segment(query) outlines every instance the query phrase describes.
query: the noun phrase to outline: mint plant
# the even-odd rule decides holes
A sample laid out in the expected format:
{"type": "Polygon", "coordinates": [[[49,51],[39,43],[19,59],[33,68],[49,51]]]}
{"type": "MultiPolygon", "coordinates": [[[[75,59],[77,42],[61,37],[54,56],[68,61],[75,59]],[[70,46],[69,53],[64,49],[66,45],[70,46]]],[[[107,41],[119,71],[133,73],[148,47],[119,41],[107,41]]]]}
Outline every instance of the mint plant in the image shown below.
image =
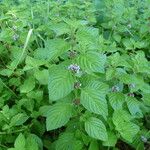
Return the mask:
{"type": "Polygon", "coordinates": [[[150,53],[149,49],[150,43],[149,28],[150,0],[131,1],[125,0],[86,0],[66,0],[62,1],[48,0],[18,0],[10,1],[2,0],[0,3],[0,108],[0,150],[98,150],[102,149],[121,150],[127,149],[144,150],[150,148],[150,87],[149,83],[150,79],[150,53]]]}

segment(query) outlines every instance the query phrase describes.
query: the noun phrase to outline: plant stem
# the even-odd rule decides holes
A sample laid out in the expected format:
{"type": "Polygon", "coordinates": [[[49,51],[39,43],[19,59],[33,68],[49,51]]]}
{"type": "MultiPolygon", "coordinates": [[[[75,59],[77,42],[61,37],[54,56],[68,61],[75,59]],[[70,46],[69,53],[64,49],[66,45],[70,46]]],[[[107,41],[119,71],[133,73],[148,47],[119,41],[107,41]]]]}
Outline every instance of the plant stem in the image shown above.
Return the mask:
{"type": "Polygon", "coordinates": [[[2,80],[0,77],[0,83],[2,83],[2,85],[6,88],[17,98],[19,97],[14,93],[14,91],[9,88],[2,80]]]}
{"type": "Polygon", "coordinates": [[[0,144],[0,147],[7,149],[8,149],[8,147],[4,145],[0,144]]]}

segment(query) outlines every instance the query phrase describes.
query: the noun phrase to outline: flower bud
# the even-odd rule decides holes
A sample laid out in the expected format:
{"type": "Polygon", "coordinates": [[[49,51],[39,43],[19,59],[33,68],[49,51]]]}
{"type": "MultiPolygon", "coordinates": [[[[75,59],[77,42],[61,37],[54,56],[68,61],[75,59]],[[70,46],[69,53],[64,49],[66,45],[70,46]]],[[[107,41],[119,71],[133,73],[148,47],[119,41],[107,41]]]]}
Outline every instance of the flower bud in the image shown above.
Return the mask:
{"type": "Polygon", "coordinates": [[[76,82],[75,84],[74,82],[74,87],[75,89],[79,89],[81,87],[81,83],[80,82],[76,82]]]}
{"type": "Polygon", "coordinates": [[[134,97],[134,93],[128,93],[128,96],[133,97],[134,97]]]}
{"type": "Polygon", "coordinates": [[[126,26],[130,29],[132,27],[131,24],[129,24],[126,26]]]}
{"type": "Polygon", "coordinates": [[[80,99],[76,99],[72,102],[76,105],[79,105],[80,103],[80,99]]]}
{"type": "Polygon", "coordinates": [[[74,50],[70,50],[72,51],[69,51],[69,58],[74,58],[77,54],[78,53],[74,50]]]}
{"type": "Polygon", "coordinates": [[[131,83],[130,85],[129,83],[129,88],[135,88],[135,84],[131,83]]]}

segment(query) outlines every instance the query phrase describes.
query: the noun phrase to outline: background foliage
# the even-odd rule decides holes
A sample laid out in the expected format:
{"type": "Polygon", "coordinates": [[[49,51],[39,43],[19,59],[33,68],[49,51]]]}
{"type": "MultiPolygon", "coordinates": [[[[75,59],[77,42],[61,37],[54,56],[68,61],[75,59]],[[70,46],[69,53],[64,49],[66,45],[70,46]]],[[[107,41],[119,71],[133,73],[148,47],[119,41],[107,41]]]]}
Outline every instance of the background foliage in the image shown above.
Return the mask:
{"type": "Polygon", "coordinates": [[[0,3],[0,150],[71,150],[88,150],[111,149],[116,150],[121,149],[126,150],[130,149],[143,150],[150,147],[150,76],[150,17],[150,0],[85,0],[1,0],[0,3]]]}

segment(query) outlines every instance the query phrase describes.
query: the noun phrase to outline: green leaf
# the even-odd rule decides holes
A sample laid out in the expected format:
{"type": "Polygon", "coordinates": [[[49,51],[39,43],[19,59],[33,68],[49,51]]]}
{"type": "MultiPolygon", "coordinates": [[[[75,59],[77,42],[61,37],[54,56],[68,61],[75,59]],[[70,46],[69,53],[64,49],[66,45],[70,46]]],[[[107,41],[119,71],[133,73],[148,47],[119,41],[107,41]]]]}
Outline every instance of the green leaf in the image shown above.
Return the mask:
{"type": "Polygon", "coordinates": [[[117,138],[115,134],[116,133],[114,133],[111,131],[108,132],[108,137],[107,141],[104,141],[103,144],[105,146],[110,146],[108,147],[112,146],[110,147],[115,147],[115,146],[117,142],[117,138]]]}
{"type": "Polygon", "coordinates": [[[15,145],[14,143],[15,148],[20,149],[18,148],[23,149],[25,147],[26,143],[24,135],[23,135],[21,132],[15,141],[15,145]]]}
{"type": "Polygon", "coordinates": [[[92,140],[88,149],[89,150],[99,150],[99,145],[97,141],[96,140],[92,140]]]}
{"type": "Polygon", "coordinates": [[[142,98],[145,105],[150,106],[150,93],[144,93],[143,96],[143,98],[142,98]]]}
{"type": "Polygon", "coordinates": [[[36,50],[35,55],[36,58],[50,60],[56,59],[57,57],[62,55],[64,53],[70,49],[70,46],[65,40],[61,39],[52,39],[47,41],[46,40],[45,47],[46,48],[40,48],[36,50]]]}
{"type": "Polygon", "coordinates": [[[48,111],[47,113],[46,124],[47,131],[56,129],[61,127],[65,125],[69,120],[72,115],[72,109],[73,109],[71,104],[67,103],[58,103],[52,106],[51,107],[48,111]]]}
{"type": "Polygon", "coordinates": [[[97,28],[89,27],[82,27],[77,31],[76,36],[76,38],[79,43],[79,44],[84,45],[92,46],[91,45],[91,44],[95,44],[98,38],[99,34],[99,30],[97,28]]]}
{"type": "Polygon", "coordinates": [[[130,112],[133,116],[139,117],[143,117],[143,116],[142,112],[140,108],[140,103],[135,99],[137,98],[127,96],[126,99],[127,105],[130,112]]]}
{"type": "Polygon", "coordinates": [[[115,76],[116,70],[113,68],[108,68],[106,71],[106,80],[110,80],[114,78],[115,78],[115,76]]]}
{"type": "MultiPolygon", "coordinates": [[[[33,140],[34,138],[34,140],[38,145],[39,149],[37,150],[43,150],[43,143],[41,138],[34,134],[30,134],[30,136],[33,140]]],[[[42,124],[40,122],[39,124],[42,126],[42,124]]],[[[45,128],[45,127],[44,126],[44,128],[45,128]]],[[[44,131],[45,131],[45,130],[44,129],[44,131]]]]}
{"type": "Polygon", "coordinates": [[[134,118],[126,111],[124,110],[115,110],[113,114],[113,119],[112,117],[113,123],[116,125],[114,126],[119,126],[120,122],[125,122],[123,121],[128,122],[134,118]]]}
{"type": "Polygon", "coordinates": [[[70,32],[70,28],[69,27],[66,23],[61,22],[59,23],[53,23],[50,25],[50,29],[54,31],[56,34],[56,36],[59,36],[70,32]]]}
{"type": "Polygon", "coordinates": [[[26,150],[39,150],[39,149],[38,145],[35,139],[31,136],[29,136],[26,140],[26,144],[27,142],[26,146],[26,150]]]}
{"type": "Polygon", "coordinates": [[[108,137],[107,133],[106,128],[102,121],[96,118],[92,117],[90,117],[90,119],[89,117],[85,123],[85,130],[88,134],[90,136],[93,138],[98,139],[104,141],[106,141],[108,137]]]}
{"type": "Polygon", "coordinates": [[[10,77],[13,72],[12,70],[8,69],[3,69],[0,71],[0,75],[5,76],[6,76],[10,77]]]}
{"type": "Polygon", "coordinates": [[[72,75],[68,70],[57,69],[53,70],[55,69],[51,70],[50,69],[49,78],[48,85],[49,95],[49,99],[55,101],[64,97],[68,95],[74,88],[74,79],[72,75]]]}
{"type": "Polygon", "coordinates": [[[130,50],[134,48],[133,41],[132,39],[127,38],[122,40],[124,45],[127,50],[130,50]]]}
{"type": "Polygon", "coordinates": [[[77,63],[81,68],[83,70],[87,72],[88,73],[97,72],[104,73],[104,67],[106,60],[106,56],[102,54],[100,54],[96,52],[95,52],[90,51],[86,53],[81,55],[77,58],[77,63]]]}
{"type": "Polygon", "coordinates": [[[12,118],[10,124],[10,126],[17,126],[21,125],[25,122],[26,122],[29,117],[25,114],[24,113],[20,113],[18,114],[13,117],[12,118]]]}
{"type": "Polygon", "coordinates": [[[84,88],[83,90],[82,88],[81,95],[81,104],[88,110],[94,113],[102,115],[105,119],[108,114],[108,111],[106,99],[104,98],[105,97],[100,95],[102,94],[98,92],[100,91],[92,88],[84,88]]]}
{"type": "Polygon", "coordinates": [[[62,134],[56,142],[56,145],[55,150],[83,150],[83,143],[79,140],[76,139],[74,134],[72,133],[65,133],[63,134],[62,134]]]}
{"type": "Polygon", "coordinates": [[[111,105],[114,110],[121,109],[122,109],[122,106],[125,101],[125,97],[124,94],[123,94],[119,92],[115,93],[117,92],[108,94],[109,100],[109,101],[111,105]]]}
{"type": "Polygon", "coordinates": [[[95,82],[93,78],[92,80],[88,82],[87,87],[92,88],[99,90],[99,92],[102,94],[100,95],[104,95],[105,96],[109,90],[109,86],[107,84],[96,80],[95,79],[95,82]]]}
{"type": "Polygon", "coordinates": [[[132,66],[129,64],[129,60],[131,59],[128,55],[122,54],[124,55],[121,55],[117,52],[113,54],[109,57],[109,60],[111,64],[113,67],[112,69],[114,69],[114,67],[122,66],[127,68],[131,68],[132,70],[132,66]]]}
{"type": "Polygon", "coordinates": [[[20,92],[23,93],[27,93],[33,90],[35,86],[35,79],[32,77],[27,78],[24,82],[23,85],[20,86],[20,92]]]}
{"type": "Polygon", "coordinates": [[[140,130],[139,126],[138,126],[135,124],[131,122],[121,122],[120,124],[116,129],[121,135],[124,139],[130,142],[134,141],[133,140],[133,139],[139,131],[140,130]]]}
{"type": "Polygon", "coordinates": [[[130,142],[132,142],[134,137],[135,137],[139,130],[140,130],[139,126],[138,126],[130,121],[132,120],[130,119],[134,119],[133,118],[127,111],[121,110],[116,110],[113,115],[113,123],[114,123],[116,128],[115,128],[120,134],[124,139],[130,142]]]}
{"type": "Polygon", "coordinates": [[[143,51],[138,51],[136,55],[134,56],[136,57],[132,57],[132,60],[134,64],[134,68],[135,72],[146,73],[150,74],[150,70],[149,67],[150,69],[150,64],[146,58],[145,59],[145,55],[143,51]]]}
{"type": "Polygon", "coordinates": [[[47,69],[43,69],[42,71],[39,70],[34,73],[35,78],[38,80],[41,85],[47,85],[48,83],[48,81],[49,73],[47,69]]]}
{"type": "Polygon", "coordinates": [[[114,34],[113,37],[115,40],[116,41],[119,43],[121,40],[121,36],[118,34],[114,34]]]}
{"type": "Polygon", "coordinates": [[[27,56],[26,59],[25,64],[26,62],[26,65],[23,70],[26,71],[31,69],[38,68],[38,67],[43,65],[46,64],[46,61],[33,58],[29,56],[27,56]]]}

